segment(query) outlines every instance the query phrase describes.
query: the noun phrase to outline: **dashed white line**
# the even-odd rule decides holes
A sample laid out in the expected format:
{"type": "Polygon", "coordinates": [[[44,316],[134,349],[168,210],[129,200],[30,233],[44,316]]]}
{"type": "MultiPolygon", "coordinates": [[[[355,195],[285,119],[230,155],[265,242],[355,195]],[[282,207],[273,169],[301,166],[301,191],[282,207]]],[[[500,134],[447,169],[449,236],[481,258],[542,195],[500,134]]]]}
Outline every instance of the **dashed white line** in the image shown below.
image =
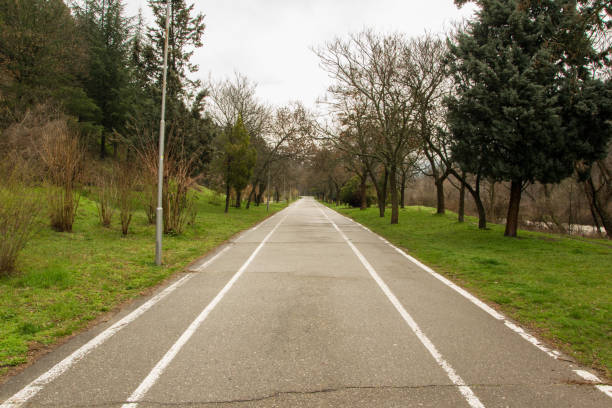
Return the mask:
{"type": "Polygon", "coordinates": [[[255,250],[212,301],[208,304],[172,346],[130,396],[122,408],[133,408],[137,407],[139,402],[157,381],[181,349],[184,346],[215,307],[222,299],[244,272],[259,252],[270,237],[287,217],[287,213],[265,237],[255,250]]]}
{"type": "Polygon", "coordinates": [[[405,309],[401,303],[377,273],[367,260],[336,224],[333,220],[331,220],[322,208],[318,207],[321,212],[339,233],[347,243],[372,277],[417,337],[429,352],[437,363],[446,373],[448,377],[458,388],[460,392],[468,403],[473,408],[484,408],[484,406],[468,385],[464,381],[455,371],[453,367],[446,361],[431,341],[420,328],[409,313],[405,309]]]}

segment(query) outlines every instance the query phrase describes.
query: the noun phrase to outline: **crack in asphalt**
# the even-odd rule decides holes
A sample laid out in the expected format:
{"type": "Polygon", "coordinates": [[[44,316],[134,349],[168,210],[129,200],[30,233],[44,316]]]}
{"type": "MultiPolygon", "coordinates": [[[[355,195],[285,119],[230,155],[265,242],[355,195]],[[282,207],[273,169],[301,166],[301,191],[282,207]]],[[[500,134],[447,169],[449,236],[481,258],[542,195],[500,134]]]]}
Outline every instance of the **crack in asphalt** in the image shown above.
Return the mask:
{"type": "MultiPolygon", "coordinates": [[[[429,384],[423,385],[387,386],[383,385],[373,386],[345,386],[334,388],[324,388],[316,390],[306,391],[280,391],[257,397],[227,400],[201,401],[164,402],[154,400],[142,399],[137,403],[164,407],[193,406],[238,404],[260,402],[281,397],[287,395],[304,395],[308,396],[312,395],[355,390],[398,390],[444,388],[458,388],[458,386],[453,384],[429,384]]],[[[538,385],[516,384],[509,383],[505,384],[466,384],[466,386],[477,388],[489,388],[512,387],[524,386],[531,387],[574,386],[586,386],[591,387],[596,384],[588,382],[568,381],[564,382],[538,385]]],[[[53,407],[74,408],[99,407],[101,408],[120,405],[135,401],[108,401],[110,402],[79,404],[50,404],[40,403],[36,405],[27,404],[28,407],[53,407]]]]}

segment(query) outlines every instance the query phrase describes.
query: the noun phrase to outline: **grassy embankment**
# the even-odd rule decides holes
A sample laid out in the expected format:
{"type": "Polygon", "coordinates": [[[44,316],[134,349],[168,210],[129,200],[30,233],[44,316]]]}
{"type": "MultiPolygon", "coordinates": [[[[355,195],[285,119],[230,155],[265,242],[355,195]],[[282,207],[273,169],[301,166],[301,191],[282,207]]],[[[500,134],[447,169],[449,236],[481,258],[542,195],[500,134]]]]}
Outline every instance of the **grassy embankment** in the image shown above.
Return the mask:
{"type": "MultiPolygon", "coordinates": [[[[206,190],[198,193],[196,222],[194,226],[187,226],[184,235],[164,237],[163,268],[154,266],[154,226],[148,224],[144,211],[136,211],[127,237],[123,238],[117,213],[110,228],[103,228],[99,224],[95,202],[85,197],[81,198],[73,233],[58,233],[45,226],[40,229],[21,254],[18,263],[18,274],[9,278],[0,278],[0,377],[14,367],[25,363],[33,351],[50,345],[84,327],[95,318],[162,281],[170,275],[184,268],[187,264],[237,233],[265,218],[267,214],[265,206],[237,209],[232,208],[229,214],[223,214],[224,198],[206,190]]],[[[271,204],[270,214],[280,210],[285,204],[271,204]]]]}
{"type": "Polygon", "coordinates": [[[450,212],[442,216],[434,215],[435,209],[423,207],[409,207],[401,211],[399,225],[389,225],[390,209],[385,218],[379,218],[377,209],[361,210],[330,206],[334,209],[360,222],[425,263],[499,309],[579,361],[603,371],[609,379],[612,371],[612,242],[607,240],[575,238],[520,230],[518,239],[504,238],[503,226],[490,224],[488,230],[478,230],[476,218],[468,217],[463,225],[456,222],[456,215],[450,212]]]}

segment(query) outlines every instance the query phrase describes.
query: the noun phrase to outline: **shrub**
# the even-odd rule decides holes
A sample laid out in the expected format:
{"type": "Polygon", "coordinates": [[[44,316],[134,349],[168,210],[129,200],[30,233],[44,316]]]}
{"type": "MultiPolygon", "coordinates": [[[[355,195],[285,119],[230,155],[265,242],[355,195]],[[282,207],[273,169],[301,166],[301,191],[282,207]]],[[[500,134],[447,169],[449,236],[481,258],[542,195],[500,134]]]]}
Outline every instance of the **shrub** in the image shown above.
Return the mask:
{"type": "Polygon", "coordinates": [[[136,183],[136,172],[133,165],[129,162],[123,162],[115,166],[115,174],[116,198],[117,206],[119,210],[122,232],[125,237],[128,233],[129,227],[132,219],[134,209],[136,205],[135,191],[134,190],[136,183]]]}
{"type": "Polygon", "coordinates": [[[50,122],[43,126],[40,132],[38,147],[39,156],[44,167],[46,181],[50,184],[48,201],[50,213],[51,225],[57,231],[71,232],[76,214],[80,197],[78,189],[83,173],[83,152],[76,135],[69,127],[67,121],[59,119],[50,122]]]}
{"type": "MultiPolygon", "coordinates": [[[[361,206],[360,183],[359,177],[355,176],[348,181],[340,190],[340,201],[352,207],[358,208],[361,206]]],[[[366,190],[366,200],[368,208],[375,199],[366,190]]]]}
{"type": "Polygon", "coordinates": [[[0,238],[0,276],[5,276],[14,272],[19,252],[23,249],[37,228],[38,224],[38,216],[42,206],[38,191],[27,186],[19,173],[20,166],[15,167],[13,163],[4,162],[0,171],[0,238]]]}
{"type": "Polygon", "coordinates": [[[97,187],[97,199],[96,204],[101,225],[104,227],[110,227],[115,210],[113,206],[117,200],[117,189],[114,175],[110,175],[107,171],[99,170],[102,172],[98,174],[96,183],[97,187]]]}
{"type": "MultiPolygon", "coordinates": [[[[191,190],[197,183],[191,176],[194,170],[194,158],[188,158],[178,150],[177,145],[169,142],[168,147],[164,155],[164,166],[162,199],[163,213],[163,228],[165,234],[179,234],[183,232],[185,225],[193,223],[195,218],[194,209],[194,195],[191,190]]],[[[145,195],[145,209],[150,224],[155,222],[157,202],[157,190],[159,149],[153,137],[140,136],[137,144],[134,146],[141,164],[141,179],[144,186],[145,195]]]]}

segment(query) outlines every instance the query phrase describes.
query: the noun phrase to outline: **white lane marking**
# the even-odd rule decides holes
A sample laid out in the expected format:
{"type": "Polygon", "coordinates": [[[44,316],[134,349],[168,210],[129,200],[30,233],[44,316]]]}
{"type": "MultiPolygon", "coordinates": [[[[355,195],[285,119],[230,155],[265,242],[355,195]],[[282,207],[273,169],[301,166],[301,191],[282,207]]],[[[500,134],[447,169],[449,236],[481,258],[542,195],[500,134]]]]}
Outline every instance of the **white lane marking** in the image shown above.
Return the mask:
{"type": "Polygon", "coordinates": [[[612,386],[610,385],[601,384],[602,382],[599,377],[585,370],[573,370],[577,375],[581,377],[585,380],[589,382],[594,383],[595,388],[607,395],[608,397],[612,398],[612,386]]]}
{"type": "Polygon", "coordinates": [[[21,406],[34,396],[48,384],[64,373],[76,363],[111,337],[136,319],[176,289],[188,281],[194,275],[186,275],[166,288],[126,316],[102,332],[51,368],[51,369],[40,376],[0,405],[0,408],[16,408],[21,406]]]}
{"type": "Polygon", "coordinates": [[[484,408],[484,406],[470,388],[464,381],[455,371],[453,367],[445,360],[435,346],[425,334],[382,279],[367,260],[342,231],[331,218],[329,218],[323,209],[318,207],[322,213],[339,233],[347,243],[393,305],[438,364],[446,373],[449,379],[455,384],[468,403],[473,408],[484,408]]]}
{"type": "MultiPolygon", "coordinates": [[[[380,235],[373,233],[379,237],[384,242],[404,257],[446,285],[451,288],[497,320],[503,321],[506,326],[513,331],[518,334],[530,343],[554,359],[558,359],[561,355],[559,351],[549,348],[535,337],[527,332],[522,328],[509,320],[502,314],[498,312],[465,290],[433,270],[391,243],[380,235]]],[[[357,222],[343,215],[338,213],[342,217],[346,218],[350,221],[358,224],[357,222]]]]}
{"type": "Polygon", "coordinates": [[[584,380],[595,383],[601,383],[601,380],[595,375],[585,370],[573,370],[576,374],[584,379],[584,380]]]}
{"type": "Polygon", "coordinates": [[[232,247],[228,245],[221,250],[217,253],[211,258],[197,268],[195,271],[200,272],[201,272],[208,266],[224,253],[232,247]]]}
{"type": "Polygon", "coordinates": [[[122,405],[122,408],[134,408],[138,406],[138,403],[157,381],[181,349],[188,341],[214,308],[222,299],[244,272],[270,237],[287,217],[287,213],[266,236],[255,250],[223,288],[207,306],[203,310],[183,333],[140,384],[127,400],[128,402],[122,405]]]}
{"type": "MultiPolygon", "coordinates": [[[[546,346],[534,336],[528,333],[522,328],[509,320],[502,314],[496,311],[477,298],[433,270],[391,243],[381,236],[371,231],[368,227],[364,227],[369,231],[376,235],[383,241],[403,256],[433,276],[440,281],[460,294],[493,317],[499,320],[503,320],[506,327],[512,330],[533,345],[554,359],[561,357],[561,353],[557,350],[551,349],[546,346]]],[[[595,385],[596,388],[607,395],[612,398],[612,386],[608,385],[595,385]]],[[[362,225],[352,219],[337,212],[335,213],[358,225],[362,225]]],[[[587,372],[582,370],[574,370],[578,375],[583,376],[577,371],[587,372]]]]}
{"type": "Polygon", "coordinates": [[[612,398],[612,386],[608,385],[596,385],[595,388],[596,388],[605,394],[609,397],[612,398]]]}

